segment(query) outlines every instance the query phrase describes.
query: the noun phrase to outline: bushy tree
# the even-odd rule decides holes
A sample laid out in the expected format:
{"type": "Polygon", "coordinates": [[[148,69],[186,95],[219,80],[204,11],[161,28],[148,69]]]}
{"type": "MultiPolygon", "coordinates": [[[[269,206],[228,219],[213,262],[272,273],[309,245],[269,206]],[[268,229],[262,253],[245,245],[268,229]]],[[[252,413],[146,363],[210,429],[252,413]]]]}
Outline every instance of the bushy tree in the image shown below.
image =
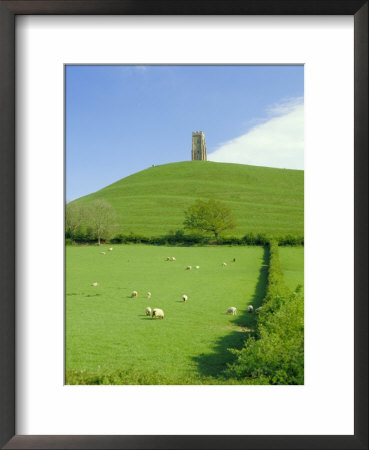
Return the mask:
{"type": "Polygon", "coordinates": [[[105,200],[99,199],[90,204],[88,208],[89,209],[87,223],[91,228],[93,233],[98,241],[99,246],[101,242],[101,239],[109,237],[113,232],[116,227],[116,215],[111,205],[107,202],[105,200]]]}
{"type": "Polygon", "coordinates": [[[223,231],[234,228],[235,222],[233,214],[228,206],[218,201],[212,200],[206,201],[198,200],[185,211],[185,216],[184,225],[185,229],[213,234],[216,240],[218,241],[220,235],[223,231]]]}
{"type": "Polygon", "coordinates": [[[88,208],[84,205],[73,203],[67,203],[65,210],[65,227],[66,235],[70,237],[70,238],[74,240],[77,233],[85,223],[88,216],[88,208]]]}

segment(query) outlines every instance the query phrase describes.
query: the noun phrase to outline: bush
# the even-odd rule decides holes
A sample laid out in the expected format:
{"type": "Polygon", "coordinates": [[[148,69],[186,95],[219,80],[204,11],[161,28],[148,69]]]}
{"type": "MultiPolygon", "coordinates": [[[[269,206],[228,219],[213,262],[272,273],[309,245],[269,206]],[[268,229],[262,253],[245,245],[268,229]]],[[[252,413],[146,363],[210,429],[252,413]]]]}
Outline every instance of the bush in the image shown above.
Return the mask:
{"type": "Polygon", "coordinates": [[[237,359],[227,370],[227,375],[239,378],[260,378],[263,384],[286,384],[295,385],[304,383],[304,310],[303,293],[301,292],[295,295],[290,293],[287,297],[280,298],[279,307],[272,312],[263,310],[259,312],[258,337],[253,337],[247,340],[242,350],[230,350],[236,355],[237,359]]]}
{"type": "MultiPolygon", "coordinates": [[[[170,245],[196,246],[197,245],[259,245],[264,246],[269,244],[271,238],[266,233],[247,233],[241,238],[233,236],[220,236],[217,241],[206,235],[198,233],[186,234],[182,228],[175,231],[171,231],[167,234],[160,236],[149,237],[133,232],[127,234],[119,233],[113,236],[109,241],[113,244],[126,244],[130,243],[135,244],[170,245]]],[[[75,231],[72,236],[68,228],[65,233],[65,239],[72,239],[78,243],[94,243],[98,240],[93,231],[90,227],[80,226],[75,231]]],[[[288,234],[284,236],[279,236],[273,240],[280,246],[288,245],[295,246],[300,245],[304,245],[304,237],[302,236],[288,234]]]]}
{"type": "Polygon", "coordinates": [[[256,234],[252,232],[250,232],[243,236],[242,240],[243,244],[248,245],[268,245],[270,238],[267,234],[263,233],[260,233],[256,234]]]}
{"type": "Polygon", "coordinates": [[[293,246],[297,246],[304,245],[304,237],[299,235],[294,235],[288,234],[286,235],[277,237],[276,239],[278,243],[279,246],[284,246],[288,245],[293,246]]]}
{"type": "Polygon", "coordinates": [[[170,231],[168,234],[161,237],[164,243],[164,244],[175,245],[182,245],[186,246],[197,245],[204,245],[210,243],[210,237],[202,234],[195,234],[197,233],[189,234],[185,234],[184,229],[180,229],[175,231],[170,231]]]}
{"type": "Polygon", "coordinates": [[[76,229],[76,230],[73,237],[74,241],[78,243],[87,242],[91,243],[92,242],[96,242],[96,238],[93,233],[92,229],[89,227],[81,226],[76,229]]]}
{"type": "Polygon", "coordinates": [[[170,245],[171,243],[167,238],[166,236],[156,236],[158,237],[153,237],[150,239],[150,243],[153,245],[170,245]]]}
{"type": "Polygon", "coordinates": [[[274,299],[279,296],[287,295],[289,292],[289,290],[285,284],[283,274],[280,263],[279,258],[279,253],[277,241],[271,240],[269,244],[269,260],[268,277],[266,295],[264,302],[267,302],[274,299]]]}
{"type": "Polygon", "coordinates": [[[255,381],[259,384],[304,384],[304,298],[302,286],[298,286],[292,294],[284,282],[283,275],[280,265],[277,240],[271,240],[269,246],[269,263],[267,289],[263,304],[263,308],[258,314],[258,320],[257,329],[253,336],[246,340],[244,346],[241,350],[229,349],[236,357],[236,361],[229,365],[226,371],[226,376],[235,377],[244,381],[250,379],[255,381]]]}
{"type": "Polygon", "coordinates": [[[242,238],[234,237],[235,236],[230,236],[228,237],[220,237],[217,242],[217,245],[243,245],[244,243],[242,238]]]}
{"type": "Polygon", "coordinates": [[[125,243],[125,237],[121,232],[110,239],[110,242],[113,244],[120,244],[125,243]]]}

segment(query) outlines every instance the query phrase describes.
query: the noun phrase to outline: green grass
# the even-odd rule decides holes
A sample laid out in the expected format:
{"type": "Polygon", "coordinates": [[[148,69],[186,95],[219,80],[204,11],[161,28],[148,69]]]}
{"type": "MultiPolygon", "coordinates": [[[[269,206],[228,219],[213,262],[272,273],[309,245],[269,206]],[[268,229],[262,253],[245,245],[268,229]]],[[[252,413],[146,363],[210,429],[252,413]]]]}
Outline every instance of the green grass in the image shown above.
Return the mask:
{"type": "Polygon", "coordinates": [[[131,175],[97,192],[76,200],[80,203],[88,203],[97,199],[104,199],[110,203],[118,214],[120,231],[124,233],[134,232],[150,236],[160,235],[183,227],[184,210],[197,199],[208,199],[213,198],[228,204],[236,217],[237,227],[229,233],[236,236],[242,236],[248,232],[265,233],[272,235],[280,235],[288,233],[303,235],[304,217],[303,211],[304,197],[304,172],[297,170],[279,169],[227,163],[218,163],[206,161],[187,161],[156,166],[131,175]]]}
{"type": "Polygon", "coordinates": [[[304,285],[304,247],[279,247],[279,257],[284,277],[284,281],[289,289],[294,290],[298,284],[304,285]]]}
{"type": "Polygon", "coordinates": [[[255,328],[257,315],[246,313],[248,304],[259,307],[265,292],[267,270],[266,251],[261,247],[161,247],[134,245],[129,246],[115,245],[112,253],[106,250],[107,246],[67,246],[66,251],[66,357],[67,383],[84,383],[88,376],[97,382],[118,383],[137,384],[192,384],[224,382],[233,382],[221,380],[221,373],[234,358],[227,348],[241,348],[246,335],[255,328]],[[146,306],[163,308],[165,315],[164,320],[153,320],[145,315],[146,306]],[[231,306],[236,306],[239,312],[237,316],[226,315],[225,310],[231,306]],[[184,270],[187,265],[199,265],[200,269],[184,270]],[[138,298],[129,298],[133,289],[139,292],[138,298]],[[181,298],[184,293],[189,296],[188,302],[183,303],[181,298]],[[164,260],[168,256],[176,256],[176,262],[164,260]],[[147,290],[153,294],[151,299],[146,298],[147,290]],[[95,281],[100,284],[96,287],[90,286],[95,281]],[[227,267],[222,267],[222,261],[227,262],[227,267]]]}

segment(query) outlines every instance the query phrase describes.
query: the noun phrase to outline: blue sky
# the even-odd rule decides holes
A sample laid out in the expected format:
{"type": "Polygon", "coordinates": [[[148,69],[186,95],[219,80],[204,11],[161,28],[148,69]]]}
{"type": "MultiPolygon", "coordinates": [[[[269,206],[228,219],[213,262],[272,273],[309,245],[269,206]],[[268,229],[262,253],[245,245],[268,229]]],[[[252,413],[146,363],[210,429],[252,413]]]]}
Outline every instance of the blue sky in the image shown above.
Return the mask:
{"type": "Polygon", "coordinates": [[[192,131],[204,130],[209,160],[289,168],[303,169],[303,107],[304,81],[303,66],[66,66],[66,202],[100,189],[124,177],[153,165],[190,160],[192,131]]]}

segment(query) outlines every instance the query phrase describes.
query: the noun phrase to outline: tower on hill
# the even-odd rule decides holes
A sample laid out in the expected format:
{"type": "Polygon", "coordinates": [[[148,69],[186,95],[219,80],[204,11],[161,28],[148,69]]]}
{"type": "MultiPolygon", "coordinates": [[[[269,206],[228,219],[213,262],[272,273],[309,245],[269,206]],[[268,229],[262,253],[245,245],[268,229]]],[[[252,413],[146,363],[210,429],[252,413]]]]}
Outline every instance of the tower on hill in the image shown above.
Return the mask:
{"type": "Polygon", "coordinates": [[[192,132],[192,160],[202,160],[206,161],[207,159],[207,153],[205,140],[205,136],[203,132],[204,131],[194,131],[196,132],[192,132]]]}

